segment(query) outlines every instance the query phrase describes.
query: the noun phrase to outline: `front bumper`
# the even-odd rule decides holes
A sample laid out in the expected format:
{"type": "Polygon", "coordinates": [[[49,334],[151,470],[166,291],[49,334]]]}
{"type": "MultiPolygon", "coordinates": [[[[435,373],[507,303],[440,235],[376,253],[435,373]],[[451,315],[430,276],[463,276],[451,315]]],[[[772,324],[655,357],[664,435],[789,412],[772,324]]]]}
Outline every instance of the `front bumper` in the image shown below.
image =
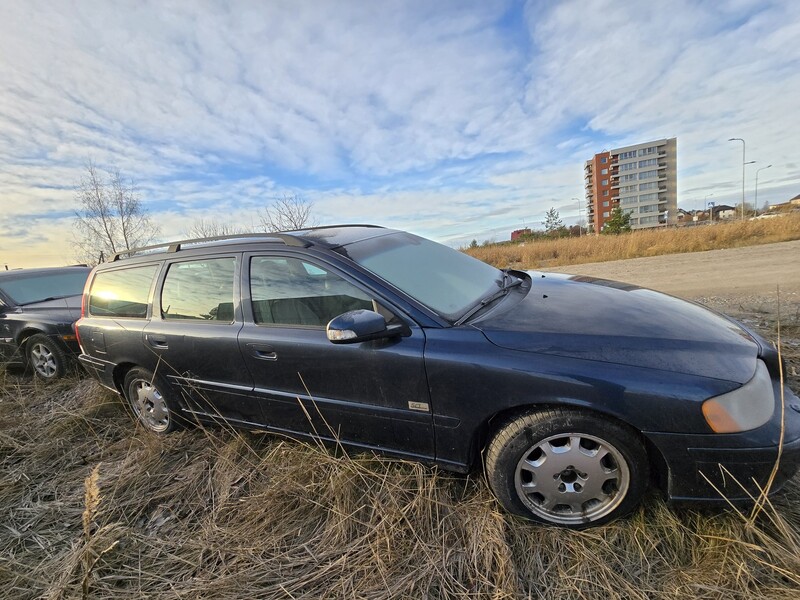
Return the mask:
{"type": "Polygon", "coordinates": [[[70,354],[76,357],[80,355],[81,350],[79,345],[77,341],[72,340],[68,341],[63,340],[59,335],[58,337],[65,346],[70,354]]]}
{"type": "MultiPolygon", "coordinates": [[[[0,365],[26,366],[27,360],[23,342],[22,349],[11,336],[7,338],[0,338],[0,365]]],[[[68,356],[77,357],[80,353],[80,347],[76,340],[64,340],[61,334],[54,334],[50,333],[46,335],[58,345],[68,356]]]]}
{"type": "Polygon", "coordinates": [[[782,421],[780,406],[780,386],[776,382],[774,389],[776,396],[776,411],[769,422],[756,430],[734,434],[711,434],[695,435],[647,432],[646,437],[664,459],[659,472],[661,477],[660,486],[668,501],[719,504],[752,502],[765,489],[777,462],[778,467],[769,493],[777,491],[796,474],[800,465],[800,399],[784,385],[784,409],[782,421]],[[782,428],[783,432],[782,444],[780,438],[782,428]]]}
{"type": "Polygon", "coordinates": [[[5,365],[24,365],[25,361],[24,357],[20,349],[14,341],[13,338],[2,338],[0,341],[0,364],[5,365]]]}

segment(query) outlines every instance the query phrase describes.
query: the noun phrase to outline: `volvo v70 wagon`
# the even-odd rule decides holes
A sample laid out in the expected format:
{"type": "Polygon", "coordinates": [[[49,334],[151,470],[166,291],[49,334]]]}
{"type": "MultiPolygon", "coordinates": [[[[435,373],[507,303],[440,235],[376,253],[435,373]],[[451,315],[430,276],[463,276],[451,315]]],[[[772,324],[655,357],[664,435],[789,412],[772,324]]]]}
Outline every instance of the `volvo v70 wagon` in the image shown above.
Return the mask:
{"type": "Polygon", "coordinates": [[[709,502],[746,500],[768,477],[775,463],[783,423],[783,452],[773,490],[795,474],[800,448],[800,402],[780,381],[780,358],[771,344],[731,319],[689,302],[635,286],[591,278],[494,268],[455,250],[405,232],[371,226],[337,226],[289,232],[184,241],[118,255],[95,268],[86,286],[78,329],[82,363],[105,386],[125,396],[142,425],[161,435],[192,421],[222,420],[238,426],[338,442],[351,449],[382,452],[466,473],[480,463],[498,500],[508,511],[539,522],[577,528],[604,523],[633,510],[650,484],[658,487],[668,499],[709,502]]]}

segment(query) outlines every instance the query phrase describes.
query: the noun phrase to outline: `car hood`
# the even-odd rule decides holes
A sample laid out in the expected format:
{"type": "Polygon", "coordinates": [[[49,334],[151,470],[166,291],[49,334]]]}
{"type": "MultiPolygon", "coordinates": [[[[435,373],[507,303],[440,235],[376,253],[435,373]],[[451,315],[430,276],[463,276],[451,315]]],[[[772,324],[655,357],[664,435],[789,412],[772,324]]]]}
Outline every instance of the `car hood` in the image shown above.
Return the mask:
{"type": "Polygon", "coordinates": [[[75,321],[80,317],[82,296],[78,295],[28,304],[18,308],[17,311],[25,315],[38,315],[52,322],[71,322],[75,321]]]}
{"type": "Polygon", "coordinates": [[[663,370],[746,383],[754,374],[760,346],[748,333],[731,320],[699,305],[651,290],[628,284],[588,277],[536,272],[528,272],[532,279],[530,290],[516,304],[510,295],[497,309],[473,323],[495,345],[509,349],[663,370]]]}

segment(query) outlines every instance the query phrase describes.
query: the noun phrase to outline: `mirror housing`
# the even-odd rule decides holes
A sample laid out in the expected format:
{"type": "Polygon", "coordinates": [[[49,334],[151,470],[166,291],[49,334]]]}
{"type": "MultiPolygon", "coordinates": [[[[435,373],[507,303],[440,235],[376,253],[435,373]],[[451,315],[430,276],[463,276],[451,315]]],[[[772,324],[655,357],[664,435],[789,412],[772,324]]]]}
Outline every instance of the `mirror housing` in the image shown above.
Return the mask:
{"type": "Polygon", "coordinates": [[[386,319],[378,313],[370,310],[361,309],[346,312],[332,319],[328,324],[326,330],[329,341],[336,344],[354,343],[403,335],[408,328],[404,325],[387,327],[386,319]]]}

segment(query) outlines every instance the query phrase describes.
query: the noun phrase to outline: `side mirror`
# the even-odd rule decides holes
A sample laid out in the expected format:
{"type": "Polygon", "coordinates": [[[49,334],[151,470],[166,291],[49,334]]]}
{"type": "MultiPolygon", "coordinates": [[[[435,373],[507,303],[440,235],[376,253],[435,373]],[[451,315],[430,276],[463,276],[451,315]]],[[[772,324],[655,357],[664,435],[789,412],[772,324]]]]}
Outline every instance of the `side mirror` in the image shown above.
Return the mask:
{"type": "Polygon", "coordinates": [[[331,320],[327,326],[327,337],[334,344],[354,343],[395,336],[404,334],[406,329],[405,325],[388,327],[385,318],[376,312],[370,310],[361,309],[345,312],[331,320]]]}

